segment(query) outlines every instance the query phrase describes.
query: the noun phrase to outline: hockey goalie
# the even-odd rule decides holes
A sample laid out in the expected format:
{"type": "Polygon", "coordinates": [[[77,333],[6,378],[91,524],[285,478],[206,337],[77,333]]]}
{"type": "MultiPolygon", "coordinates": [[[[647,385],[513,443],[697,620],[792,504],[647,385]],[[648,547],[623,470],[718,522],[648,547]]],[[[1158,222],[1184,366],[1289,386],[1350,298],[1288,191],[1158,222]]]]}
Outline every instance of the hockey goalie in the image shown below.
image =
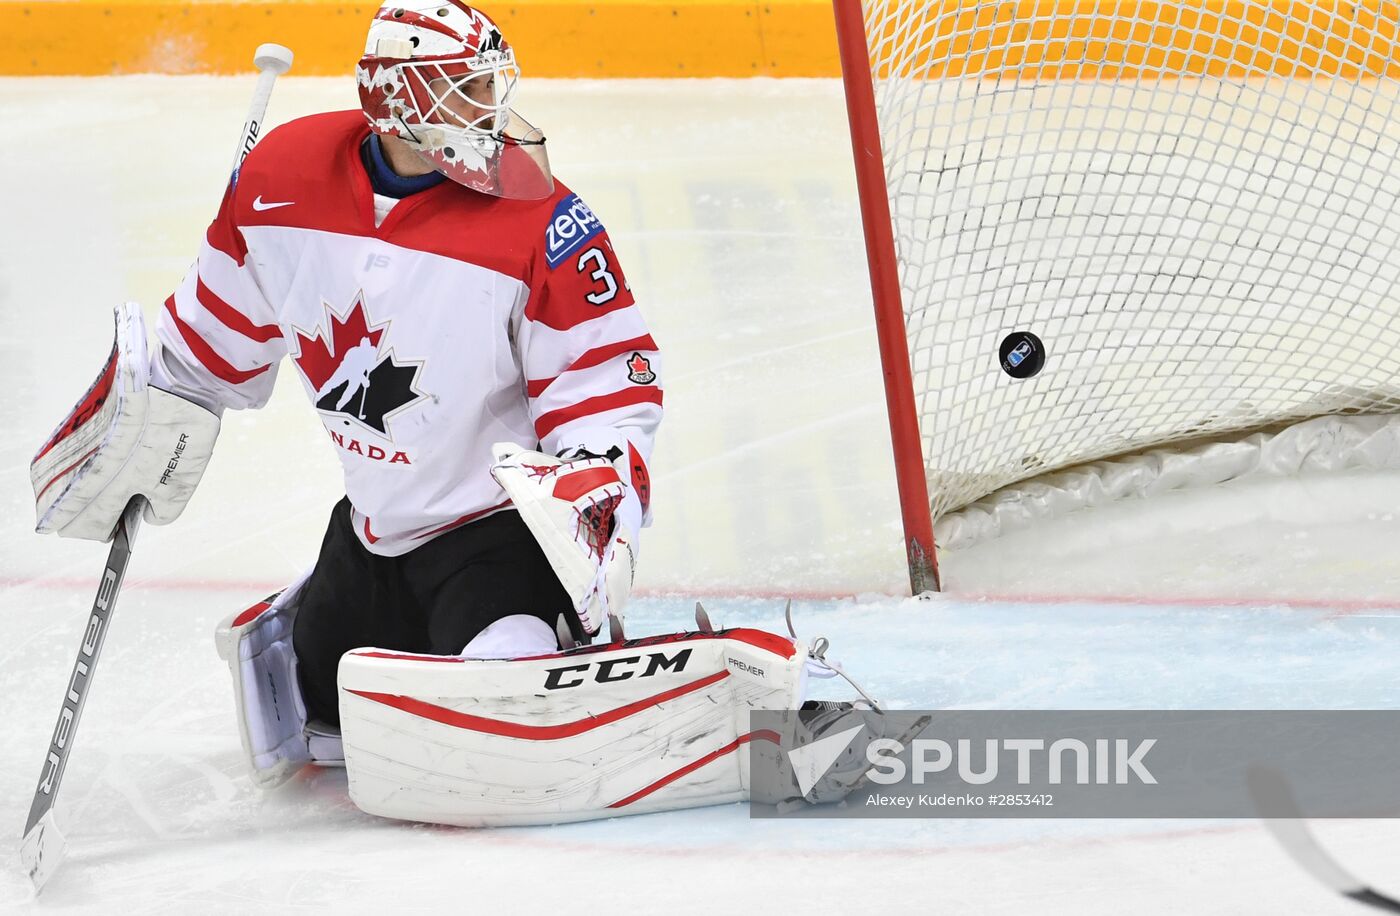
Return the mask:
{"type": "MultiPolygon", "coordinates": [[[[255,783],[270,788],[306,764],[345,765],[354,802],[385,817],[464,824],[553,822],[745,798],[751,746],[776,737],[747,730],[749,709],[797,709],[809,678],[832,670],[795,639],[746,628],[625,640],[621,624],[651,498],[648,464],[662,412],[661,361],[599,216],[551,173],[542,135],[511,108],[519,79],[513,50],[491,18],[457,0],[415,0],[378,9],[357,68],[360,107],[297,119],[265,135],[233,175],[191,270],[158,314],[152,349],[139,307],[119,308],[117,342],[100,379],[31,465],[40,530],[104,541],[133,497],[143,498],[148,521],[168,524],[182,512],[211,456],[223,410],[262,407],[288,355],[343,467],[345,498],[333,508],[316,563],[300,580],[220,625],[216,641],[232,675],[240,735],[255,783]]],[[[814,704],[798,723],[809,731],[851,711],[814,704]]]]}

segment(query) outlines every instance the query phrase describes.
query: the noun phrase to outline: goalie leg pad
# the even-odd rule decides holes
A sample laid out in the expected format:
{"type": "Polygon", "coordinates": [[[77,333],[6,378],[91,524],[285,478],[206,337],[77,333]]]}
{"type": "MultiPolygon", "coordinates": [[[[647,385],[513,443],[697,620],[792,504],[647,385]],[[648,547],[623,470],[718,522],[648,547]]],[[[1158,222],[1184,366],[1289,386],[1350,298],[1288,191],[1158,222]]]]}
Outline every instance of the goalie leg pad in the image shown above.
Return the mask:
{"type": "Polygon", "coordinates": [[[749,747],[753,742],[777,740],[776,734],[749,733],[748,711],[795,707],[807,654],[787,638],[748,628],[653,637],[517,660],[484,660],[361,649],[345,654],[339,665],[339,700],[350,797],[365,812],[391,818],[471,826],[555,823],[741,801],[749,794],[749,747]]]}
{"type": "Polygon", "coordinates": [[[339,735],[332,727],[308,722],[297,675],[292,632],[300,595],[308,576],[304,576],[287,589],[225,620],[216,631],[216,643],[220,656],[228,663],[231,673],[240,738],[255,785],[267,789],[282,783],[307,762],[336,766],[342,762],[339,735]]]}

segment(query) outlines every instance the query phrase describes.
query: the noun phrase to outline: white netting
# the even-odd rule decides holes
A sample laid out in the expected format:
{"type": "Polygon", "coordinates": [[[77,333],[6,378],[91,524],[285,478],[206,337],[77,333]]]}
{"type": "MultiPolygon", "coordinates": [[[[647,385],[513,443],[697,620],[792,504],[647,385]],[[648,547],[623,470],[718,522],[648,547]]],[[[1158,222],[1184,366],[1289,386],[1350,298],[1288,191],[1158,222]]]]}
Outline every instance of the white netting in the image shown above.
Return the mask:
{"type": "Polygon", "coordinates": [[[1014,3],[865,1],[866,21],[904,297],[908,338],[935,518],[1009,484],[1052,470],[1184,439],[1198,440],[1326,414],[1400,412],[1400,47],[1393,4],[1280,0],[1267,4],[1048,0],[1014,3]],[[1046,344],[1046,368],[1028,381],[1009,377],[1000,367],[998,345],[1012,331],[1032,331],[1046,344]]]}

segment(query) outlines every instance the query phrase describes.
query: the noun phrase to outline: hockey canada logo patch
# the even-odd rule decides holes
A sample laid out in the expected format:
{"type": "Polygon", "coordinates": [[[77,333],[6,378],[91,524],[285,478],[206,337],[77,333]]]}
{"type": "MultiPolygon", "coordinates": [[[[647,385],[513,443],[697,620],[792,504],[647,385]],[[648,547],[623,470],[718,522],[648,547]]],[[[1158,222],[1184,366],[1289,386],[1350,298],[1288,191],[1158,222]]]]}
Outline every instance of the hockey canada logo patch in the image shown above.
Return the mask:
{"type": "Polygon", "coordinates": [[[651,369],[650,361],[635,351],[628,360],[626,364],[629,370],[628,380],[636,384],[650,384],[656,380],[656,375],[651,369]]]}
{"type": "Polygon", "coordinates": [[[317,328],[311,337],[296,330],[297,353],[292,358],[312,389],[315,406],[321,413],[343,416],[347,425],[353,421],[390,439],[387,423],[392,417],[429,396],[415,387],[423,361],[400,361],[386,342],[390,322],[372,326],[360,293],[344,318],[335,314],[328,303],[323,303],[329,331],[317,328]]]}

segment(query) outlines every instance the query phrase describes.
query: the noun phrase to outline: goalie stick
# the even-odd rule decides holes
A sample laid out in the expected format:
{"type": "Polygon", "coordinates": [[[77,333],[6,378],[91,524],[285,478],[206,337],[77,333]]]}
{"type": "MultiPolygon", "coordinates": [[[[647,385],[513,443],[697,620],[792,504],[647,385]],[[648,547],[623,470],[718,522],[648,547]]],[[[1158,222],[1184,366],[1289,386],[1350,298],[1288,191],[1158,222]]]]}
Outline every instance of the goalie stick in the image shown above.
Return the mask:
{"type": "Polygon", "coordinates": [[[145,503],[144,498],[136,497],[129,503],[116,527],[102,578],[95,597],[31,805],[20,850],[22,865],[38,892],[62,860],[66,844],[54,817],[53,808],[82,712],[130,557],[132,544],[140,523],[145,503]]]}
{"type": "MultiPolygon", "coordinates": [[[[111,538],[112,544],[64,697],[30,809],[20,850],[21,863],[38,893],[62,861],[67,845],[54,817],[54,807],[92,679],[131,554],[132,547],[145,507],[145,499],[134,496],[123,512],[111,538]]],[[[253,60],[260,74],[234,157],[233,176],[262,133],[262,123],[276,77],[291,68],[293,53],[281,45],[267,43],[257,47],[253,60]]]]}
{"type": "Polygon", "coordinates": [[[1282,773],[1274,769],[1257,765],[1249,767],[1246,777],[1248,789],[1264,823],[1274,837],[1296,863],[1319,882],[1358,902],[1386,912],[1400,913],[1400,900],[1377,892],[1348,872],[1319,845],[1308,828],[1287,780],[1282,773]]]}

